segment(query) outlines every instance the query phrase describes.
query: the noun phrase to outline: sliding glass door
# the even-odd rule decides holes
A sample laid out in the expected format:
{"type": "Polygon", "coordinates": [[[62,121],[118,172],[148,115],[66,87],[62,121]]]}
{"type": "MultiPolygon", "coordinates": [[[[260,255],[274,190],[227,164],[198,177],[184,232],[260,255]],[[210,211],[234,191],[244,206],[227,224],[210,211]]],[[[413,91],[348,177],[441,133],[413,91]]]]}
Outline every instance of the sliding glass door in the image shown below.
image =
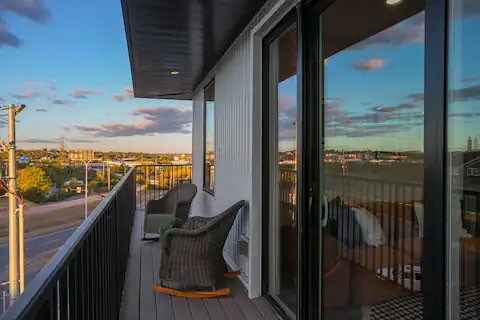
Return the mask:
{"type": "Polygon", "coordinates": [[[268,184],[265,191],[268,208],[264,213],[267,217],[266,232],[268,236],[264,247],[268,254],[264,262],[267,266],[265,277],[267,281],[267,292],[285,312],[289,317],[294,318],[296,313],[297,305],[298,274],[297,227],[298,216],[297,199],[297,91],[297,24],[287,18],[284,23],[280,24],[265,41],[264,46],[267,64],[266,75],[266,93],[267,101],[265,105],[265,138],[266,180],[268,184]]]}
{"type": "Polygon", "coordinates": [[[319,94],[321,98],[319,122],[321,141],[319,164],[320,169],[321,233],[320,268],[321,278],[321,311],[323,319],[422,319],[422,301],[424,265],[424,165],[425,1],[379,1],[337,0],[319,15],[319,94]]]}
{"type": "Polygon", "coordinates": [[[480,179],[480,135],[476,102],[480,99],[480,73],[478,35],[480,28],[480,6],[477,0],[321,0],[301,3],[293,19],[287,18],[264,39],[264,170],[265,227],[264,246],[264,289],[289,316],[310,319],[480,319],[480,241],[480,179]]]}
{"type": "Polygon", "coordinates": [[[448,231],[448,261],[449,271],[448,314],[453,319],[480,319],[480,141],[480,62],[478,58],[480,51],[480,44],[478,35],[480,31],[480,2],[476,0],[457,0],[450,3],[449,14],[449,53],[448,62],[449,68],[447,122],[448,142],[447,146],[448,178],[447,209],[448,231]]]}

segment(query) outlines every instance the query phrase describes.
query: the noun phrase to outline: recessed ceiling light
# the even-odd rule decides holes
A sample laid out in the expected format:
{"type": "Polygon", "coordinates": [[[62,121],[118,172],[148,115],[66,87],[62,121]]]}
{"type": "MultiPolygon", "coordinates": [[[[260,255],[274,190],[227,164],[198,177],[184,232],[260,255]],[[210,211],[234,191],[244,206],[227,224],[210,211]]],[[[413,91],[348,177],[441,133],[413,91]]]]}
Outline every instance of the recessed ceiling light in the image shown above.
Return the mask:
{"type": "Polygon", "coordinates": [[[175,71],[170,71],[170,74],[173,75],[179,75],[180,73],[181,72],[177,71],[173,70],[175,71]]]}
{"type": "Polygon", "coordinates": [[[401,3],[403,1],[401,0],[386,0],[386,4],[391,5],[397,5],[401,3]]]}

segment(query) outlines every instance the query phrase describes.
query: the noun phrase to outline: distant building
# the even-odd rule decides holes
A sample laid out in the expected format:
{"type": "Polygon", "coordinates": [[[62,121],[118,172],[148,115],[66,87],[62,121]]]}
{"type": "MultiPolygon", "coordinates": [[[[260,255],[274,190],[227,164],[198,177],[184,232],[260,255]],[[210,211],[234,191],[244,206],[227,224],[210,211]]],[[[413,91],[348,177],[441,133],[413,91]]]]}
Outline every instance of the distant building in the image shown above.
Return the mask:
{"type": "Polygon", "coordinates": [[[467,162],[463,165],[464,169],[464,173],[466,177],[480,177],[480,157],[478,157],[467,162]]]}
{"type": "Polygon", "coordinates": [[[467,151],[472,151],[472,139],[473,138],[469,137],[467,143],[467,151]]]}

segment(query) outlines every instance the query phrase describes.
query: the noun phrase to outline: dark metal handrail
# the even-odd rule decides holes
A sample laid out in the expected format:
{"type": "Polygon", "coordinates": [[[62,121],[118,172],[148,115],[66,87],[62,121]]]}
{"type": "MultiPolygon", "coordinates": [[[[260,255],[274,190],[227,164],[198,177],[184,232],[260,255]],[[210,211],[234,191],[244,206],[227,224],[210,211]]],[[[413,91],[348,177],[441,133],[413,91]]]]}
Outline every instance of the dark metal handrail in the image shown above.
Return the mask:
{"type": "Polygon", "coordinates": [[[94,210],[85,222],[81,224],[73,234],[29,284],[26,289],[0,319],[66,319],[70,318],[79,319],[111,319],[118,318],[129,251],[130,238],[136,205],[135,190],[135,168],[132,168],[94,210]]]}
{"type": "Polygon", "coordinates": [[[169,190],[181,183],[191,183],[192,179],[192,164],[145,164],[143,165],[138,165],[136,170],[137,194],[137,209],[144,209],[147,202],[161,197],[169,190]]]}

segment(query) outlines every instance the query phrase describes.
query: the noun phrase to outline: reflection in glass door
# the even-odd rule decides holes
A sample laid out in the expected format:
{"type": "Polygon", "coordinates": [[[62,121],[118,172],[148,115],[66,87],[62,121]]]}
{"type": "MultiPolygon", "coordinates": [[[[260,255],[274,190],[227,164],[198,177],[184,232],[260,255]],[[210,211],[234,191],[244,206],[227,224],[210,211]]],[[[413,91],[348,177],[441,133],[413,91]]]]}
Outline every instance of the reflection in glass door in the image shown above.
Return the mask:
{"type": "Polygon", "coordinates": [[[384,1],[364,0],[360,6],[357,0],[337,0],[320,15],[321,70],[322,126],[323,137],[321,175],[323,208],[321,261],[322,283],[321,305],[324,319],[385,319],[417,319],[422,317],[422,275],[429,270],[422,270],[424,226],[423,194],[424,176],[424,33],[425,27],[424,0],[404,1],[392,6],[384,1]]]}
{"type": "Polygon", "coordinates": [[[451,319],[480,319],[480,163],[480,62],[478,58],[480,51],[478,36],[480,29],[480,8],[478,0],[459,0],[450,2],[449,49],[449,68],[447,122],[447,130],[448,192],[447,196],[449,225],[449,248],[448,252],[449,264],[449,311],[451,319]]]}
{"type": "Polygon", "coordinates": [[[290,26],[269,43],[267,47],[268,55],[268,129],[268,157],[269,175],[268,192],[269,196],[268,229],[268,249],[269,253],[268,262],[268,292],[283,308],[292,318],[296,314],[297,298],[298,275],[297,266],[298,262],[297,253],[297,79],[296,75],[297,61],[297,33],[296,24],[290,26]]]}

